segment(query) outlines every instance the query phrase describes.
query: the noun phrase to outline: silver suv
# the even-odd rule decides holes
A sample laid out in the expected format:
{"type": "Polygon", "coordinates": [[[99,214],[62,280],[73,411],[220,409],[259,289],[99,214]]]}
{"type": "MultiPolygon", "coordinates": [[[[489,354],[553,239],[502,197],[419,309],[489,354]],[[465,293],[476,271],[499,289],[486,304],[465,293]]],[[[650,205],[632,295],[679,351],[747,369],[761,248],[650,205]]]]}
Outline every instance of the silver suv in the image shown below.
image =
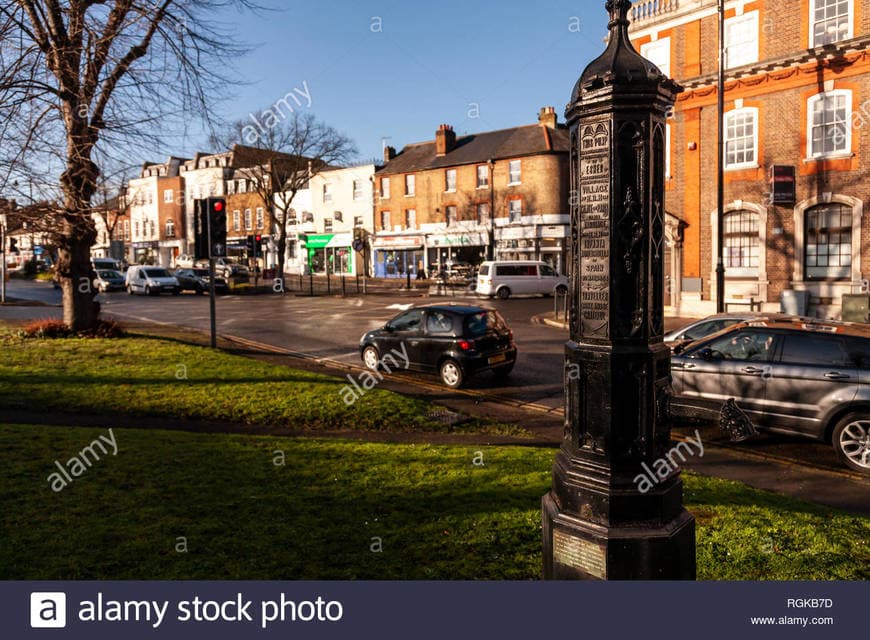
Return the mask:
{"type": "Polygon", "coordinates": [[[777,316],[742,322],[694,343],[671,359],[674,396],[671,409],[676,416],[710,418],[716,416],[725,402],[733,398],[759,428],[831,442],[841,461],[850,468],[870,475],[870,326],[777,316]]]}

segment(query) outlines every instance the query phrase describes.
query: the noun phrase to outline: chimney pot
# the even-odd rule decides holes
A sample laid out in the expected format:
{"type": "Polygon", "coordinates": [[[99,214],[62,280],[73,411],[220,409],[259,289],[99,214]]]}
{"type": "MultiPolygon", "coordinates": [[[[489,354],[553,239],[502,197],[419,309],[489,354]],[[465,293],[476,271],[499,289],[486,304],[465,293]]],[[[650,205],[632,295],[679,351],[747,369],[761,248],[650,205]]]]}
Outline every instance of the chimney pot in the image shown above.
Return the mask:
{"type": "Polygon", "coordinates": [[[435,136],[436,152],[436,156],[443,156],[451,152],[456,147],[456,135],[451,125],[445,124],[441,124],[435,136]]]}
{"type": "Polygon", "coordinates": [[[552,129],[555,129],[557,125],[557,117],[554,106],[544,106],[539,113],[539,123],[552,129]]]}

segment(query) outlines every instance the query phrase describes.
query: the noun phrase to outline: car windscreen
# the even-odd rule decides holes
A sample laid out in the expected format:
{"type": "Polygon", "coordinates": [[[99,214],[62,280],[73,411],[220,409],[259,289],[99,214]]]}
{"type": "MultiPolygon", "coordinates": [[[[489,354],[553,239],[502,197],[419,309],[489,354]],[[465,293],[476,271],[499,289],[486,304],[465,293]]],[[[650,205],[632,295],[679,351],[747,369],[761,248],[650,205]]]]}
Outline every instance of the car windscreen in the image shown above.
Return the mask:
{"type": "Polygon", "coordinates": [[[122,274],[117,271],[113,270],[99,270],[98,273],[99,277],[105,279],[116,279],[123,278],[122,274]]]}
{"type": "Polygon", "coordinates": [[[495,311],[482,311],[467,316],[465,321],[466,331],[466,337],[473,338],[479,338],[484,336],[491,331],[496,331],[500,333],[504,333],[508,331],[506,323],[500,315],[495,311]]]}
{"type": "Polygon", "coordinates": [[[165,269],[150,268],[144,270],[146,276],[153,278],[167,278],[171,277],[170,273],[165,269]]]}
{"type": "Polygon", "coordinates": [[[209,275],[209,271],[206,269],[193,269],[192,272],[195,276],[202,277],[206,277],[209,275]]]}

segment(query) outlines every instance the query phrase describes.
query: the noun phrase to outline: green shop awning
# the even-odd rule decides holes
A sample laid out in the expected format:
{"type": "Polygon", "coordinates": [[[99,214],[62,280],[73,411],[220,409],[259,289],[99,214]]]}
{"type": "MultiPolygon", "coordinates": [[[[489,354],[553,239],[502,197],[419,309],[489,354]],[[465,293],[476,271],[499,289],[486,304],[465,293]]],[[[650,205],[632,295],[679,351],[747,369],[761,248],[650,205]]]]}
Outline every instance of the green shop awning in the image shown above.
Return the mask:
{"type": "Polygon", "coordinates": [[[325,248],[333,238],[334,234],[314,234],[308,235],[305,241],[305,245],[307,249],[318,249],[325,248]]]}

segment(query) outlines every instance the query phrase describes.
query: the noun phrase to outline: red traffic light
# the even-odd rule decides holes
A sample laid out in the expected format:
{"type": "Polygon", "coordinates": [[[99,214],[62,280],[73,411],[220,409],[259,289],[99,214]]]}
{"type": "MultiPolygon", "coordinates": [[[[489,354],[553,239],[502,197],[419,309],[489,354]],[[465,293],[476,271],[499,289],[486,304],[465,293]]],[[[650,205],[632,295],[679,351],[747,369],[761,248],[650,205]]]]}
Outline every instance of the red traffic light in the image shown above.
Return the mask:
{"type": "Polygon", "coordinates": [[[257,235],[255,236],[255,240],[257,243],[261,242],[262,238],[261,235],[257,235]]]}
{"type": "Polygon", "coordinates": [[[218,201],[214,202],[213,207],[214,211],[218,212],[222,211],[224,206],[222,201],[218,201]]]}

